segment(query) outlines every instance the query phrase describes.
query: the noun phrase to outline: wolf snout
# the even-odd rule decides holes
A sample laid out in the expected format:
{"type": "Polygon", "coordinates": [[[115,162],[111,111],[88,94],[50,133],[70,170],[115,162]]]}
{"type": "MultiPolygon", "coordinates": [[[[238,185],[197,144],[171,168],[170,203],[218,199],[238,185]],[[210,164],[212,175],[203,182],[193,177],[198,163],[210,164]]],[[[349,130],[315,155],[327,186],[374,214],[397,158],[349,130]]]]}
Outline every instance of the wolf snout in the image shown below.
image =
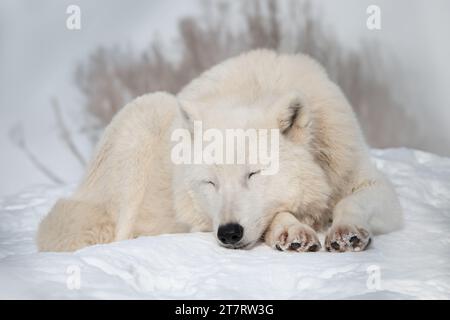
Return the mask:
{"type": "Polygon", "coordinates": [[[236,223],[230,223],[223,225],[219,226],[217,236],[220,241],[224,244],[226,244],[230,245],[235,244],[241,240],[243,236],[244,232],[244,229],[240,224],[236,223]]]}

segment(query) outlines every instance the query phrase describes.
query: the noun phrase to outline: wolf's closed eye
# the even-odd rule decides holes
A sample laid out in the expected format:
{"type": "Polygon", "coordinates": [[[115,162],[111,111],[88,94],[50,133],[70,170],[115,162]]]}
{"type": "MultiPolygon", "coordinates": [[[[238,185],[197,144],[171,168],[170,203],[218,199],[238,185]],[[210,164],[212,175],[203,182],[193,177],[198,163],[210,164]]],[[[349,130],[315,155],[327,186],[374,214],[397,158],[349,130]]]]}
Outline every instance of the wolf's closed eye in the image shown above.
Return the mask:
{"type": "Polygon", "coordinates": [[[249,179],[253,176],[261,172],[261,170],[257,170],[259,171],[255,171],[248,174],[248,179],[249,179]]]}
{"type": "Polygon", "coordinates": [[[216,185],[213,181],[207,180],[205,180],[204,183],[212,185],[214,188],[216,185]]]}

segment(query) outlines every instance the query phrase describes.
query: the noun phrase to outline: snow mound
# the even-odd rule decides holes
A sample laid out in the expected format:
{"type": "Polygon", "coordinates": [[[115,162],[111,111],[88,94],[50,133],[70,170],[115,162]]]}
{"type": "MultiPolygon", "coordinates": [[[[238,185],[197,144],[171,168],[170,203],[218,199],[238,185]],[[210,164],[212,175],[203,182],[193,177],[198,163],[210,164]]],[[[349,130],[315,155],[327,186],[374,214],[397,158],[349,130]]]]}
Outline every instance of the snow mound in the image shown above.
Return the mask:
{"type": "Polygon", "coordinates": [[[33,239],[39,222],[58,197],[68,195],[73,188],[35,188],[13,197],[0,198],[0,298],[49,298],[126,299],[130,298],[159,299],[378,299],[450,299],[450,160],[413,149],[373,150],[374,162],[392,180],[400,197],[406,220],[402,230],[387,235],[377,236],[368,250],[360,253],[294,253],[278,252],[262,244],[249,251],[223,249],[217,245],[211,233],[199,233],[156,236],[85,248],[74,253],[37,253],[33,239]]]}

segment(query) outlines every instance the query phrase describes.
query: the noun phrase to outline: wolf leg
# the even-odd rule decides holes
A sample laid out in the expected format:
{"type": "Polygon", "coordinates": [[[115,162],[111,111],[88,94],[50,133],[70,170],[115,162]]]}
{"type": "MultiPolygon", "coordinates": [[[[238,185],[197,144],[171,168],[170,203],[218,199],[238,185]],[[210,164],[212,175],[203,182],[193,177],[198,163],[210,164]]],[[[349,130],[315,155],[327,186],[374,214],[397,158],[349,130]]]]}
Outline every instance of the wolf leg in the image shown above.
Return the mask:
{"type": "Polygon", "coordinates": [[[309,251],[320,251],[321,245],[315,231],[307,225],[302,223],[293,215],[289,212],[280,212],[275,217],[271,223],[264,236],[266,244],[281,251],[286,251],[286,250],[302,252],[309,251]]]}
{"type": "Polygon", "coordinates": [[[333,213],[333,222],[331,227],[327,234],[325,242],[325,246],[328,251],[340,252],[351,251],[362,251],[369,245],[372,234],[386,233],[394,230],[400,227],[402,223],[402,219],[401,208],[394,190],[390,183],[380,174],[374,179],[365,179],[351,190],[351,194],[341,200],[335,207],[333,213]]]}

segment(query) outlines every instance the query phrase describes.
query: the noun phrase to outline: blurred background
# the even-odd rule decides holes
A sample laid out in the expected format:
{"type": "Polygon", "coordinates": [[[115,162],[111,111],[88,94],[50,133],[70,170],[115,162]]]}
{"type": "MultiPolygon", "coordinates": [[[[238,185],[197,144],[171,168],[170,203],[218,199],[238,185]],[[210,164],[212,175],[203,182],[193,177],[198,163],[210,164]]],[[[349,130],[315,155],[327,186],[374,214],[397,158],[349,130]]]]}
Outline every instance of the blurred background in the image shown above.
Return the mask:
{"type": "Polygon", "coordinates": [[[370,145],[377,148],[396,147],[415,148],[450,157],[450,2],[443,0],[426,1],[396,0],[373,1],[357,0],[278,0],[215,1],[183,0],[148,1],[144,0],[59,0],[1,0],[0,6],[0,195],[13,194],[33,185],[60,185],[76,183],[81,177],[99,136],[114,114],[127,102],[141,94],[157,90],[175,92],[205,69],[226,58],[253,48],[272,48],[282,52],[304,52],[319,60],[344,91],[354,108],[370,145]],[[371,4],[381,8],[381,30],[369,30],[366,25],[369,15],[366,11],[371,4]],[[67,29],[66,22],[70,15],[66,11],[71,4],[80,7],[81,30],[67,29]]]}

